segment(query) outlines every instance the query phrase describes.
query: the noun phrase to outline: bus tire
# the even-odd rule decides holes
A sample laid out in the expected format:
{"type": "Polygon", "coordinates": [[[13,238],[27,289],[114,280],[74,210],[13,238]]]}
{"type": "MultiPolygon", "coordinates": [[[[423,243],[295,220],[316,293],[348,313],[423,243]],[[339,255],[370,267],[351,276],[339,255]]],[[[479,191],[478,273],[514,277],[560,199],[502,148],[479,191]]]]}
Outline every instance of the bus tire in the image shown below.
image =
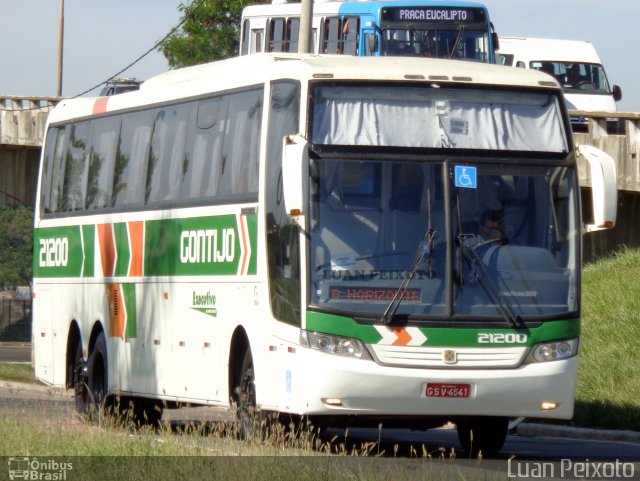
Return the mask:
{"type": "Polygon", "coordinates": [[[106,341],[104,333],[102,331],[98,336],[88,361],[88,398],[89,414],[93,416],[102,413],[106,410],[106,403],[108,384],[108,363],[106,341]]]}
{"type": "Polygon", "coordinates": [[[251,351],[248,347],[244,355],[236,390],[238,427],[239,436],[243,439],[247,439],[259,435],[260,425],[260,421],[256,404],[255,385],[255,378],[251,351]]]}
{"type": "Polygon", "coordinates": [[[504,417],[480,417],[476,418],[466,419],[457,423],[457,432],[459,441],[463,449],[469,456],[474,458],[479,455],[486,456],[494,455],[500,451],[505,443],[508,430],[508,418],[504,417]]]}
{"type": "Polygon", "coordinates": [[[74,388],[75,407],[78,413],[84,415],[89,411],[90,401],[88,386],[88,371],[87,362],[83,359],[82,342],[78,339],[72,370],[72,384],[74,388]]]}

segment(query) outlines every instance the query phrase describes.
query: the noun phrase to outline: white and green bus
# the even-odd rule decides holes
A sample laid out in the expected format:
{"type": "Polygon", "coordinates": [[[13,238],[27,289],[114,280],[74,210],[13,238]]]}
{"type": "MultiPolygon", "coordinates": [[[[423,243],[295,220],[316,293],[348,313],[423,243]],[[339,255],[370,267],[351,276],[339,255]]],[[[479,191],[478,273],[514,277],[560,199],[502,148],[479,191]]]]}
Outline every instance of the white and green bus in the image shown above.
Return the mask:
{"type": "Polygon", "coordinates": [[[503,446],[509,418],[572,418],[580,331],[581,233],[612,226],[615,220],[615,167],[610,156],[574,146],[560,86],[541,72],[434,59],[258,54],[169,72],[144,82],[139,91],[108,97],[64,100],[50,113],[43,151],[35,221],[33,334],[36,378],[48,384],[75,388],[77,408],[82,411],[101,403],[125,402],[139,419],[157,422],[163,409],[182,405],[237,406],[244,421],[252,409],[308,419],[317,426],[376,426],[426,429],[455,421],[463,447],[495,452],[503,446]],[[576,160],[582,151],[588,159],[593,190],[592,219],[582,221],[576,160]]]}

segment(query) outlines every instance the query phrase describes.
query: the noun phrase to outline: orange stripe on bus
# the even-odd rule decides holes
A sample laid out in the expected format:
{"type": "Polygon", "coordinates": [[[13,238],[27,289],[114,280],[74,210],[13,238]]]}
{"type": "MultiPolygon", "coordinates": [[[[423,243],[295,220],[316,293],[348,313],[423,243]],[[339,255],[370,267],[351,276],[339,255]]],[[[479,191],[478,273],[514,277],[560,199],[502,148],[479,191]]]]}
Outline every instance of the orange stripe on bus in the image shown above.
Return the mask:
{"type": "Polygon", "coordinates": [[[108,329],[110,337],[123,337],[126,318],[126,308],[121,284],[105,284],[105,290],[109,306],[109,325],[108,329]]]}
{"type": "Polygon", "coordinates": [[[112,225],[110,224],[98,224],[97,227],[98,240],[100,245],[100,251],[102,264],[103,274],[105,277],[109,277],[113,276],[114,272],[116,254],[115,245],[115,241],[113,236],[112,225]]]}
{"type": "Polygon", "coordinates": [[[131,257],[129,275],[133,277],[138,276],[138,277],[143,275],[143,258],[144,236],[144,221],[136,221],[134,222],[129,222],[128,225],[129,235],[131,247],[131,257]]]}
{"type": "Polygon", "coordinates": [[[403,346],[408,344],[412,339],[411,335],[403,328],[392,328],[392,330],[397,337],[397,339],[392,344],[398,346],[403,346]]]}
{"type": "Polygon", "coordinates": [[[100,97],[95,101],[92,114],[98,114],[106,112],[107,108],[107,103],[109,99],[109,97],[100,97]]]}

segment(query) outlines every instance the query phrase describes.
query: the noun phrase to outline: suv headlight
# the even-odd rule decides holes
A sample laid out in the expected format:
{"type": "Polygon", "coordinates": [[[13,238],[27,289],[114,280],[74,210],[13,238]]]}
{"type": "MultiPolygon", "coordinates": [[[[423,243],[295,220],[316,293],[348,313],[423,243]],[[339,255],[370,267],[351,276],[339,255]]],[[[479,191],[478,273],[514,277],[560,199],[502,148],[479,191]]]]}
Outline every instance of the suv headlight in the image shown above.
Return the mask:
{"type": "Polygon", "coordinates": [[[371,356],[362,342],[357,339],[301,330],[300,333],[300,344],[305,347],[320,351],[328,354],[332,354],[359,359],[364,359],[371,360],[371,356]]]}
{"type": "Polygon", "coordinates": [[[567,359],[577,355],[579,344],[579,339],[569,339],[567,340],[541,343],[535,345],[525,361],[527,363],[533,363],[553,361],[567,359]]]}

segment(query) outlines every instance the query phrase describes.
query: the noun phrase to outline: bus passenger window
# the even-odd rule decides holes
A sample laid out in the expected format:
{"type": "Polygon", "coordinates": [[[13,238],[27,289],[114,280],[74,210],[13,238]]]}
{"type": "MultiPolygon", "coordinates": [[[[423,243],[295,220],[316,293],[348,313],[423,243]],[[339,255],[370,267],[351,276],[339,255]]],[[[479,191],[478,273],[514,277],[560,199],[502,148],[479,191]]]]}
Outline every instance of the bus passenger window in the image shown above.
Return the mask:
{"type": "Polygon", "coordinates": [[[343,46],[343,54],[352,55],[358,55],[359,31],[359,19],[356,17],[348,17],[343,20],[342,34],[343,46]]]}
{"type": "Polygon", "coordinates": [[[72,124],[70,138],[64,173],[63,192],[63,206],[62,210],[66,211],[83,210],[86,196],[89,142],[89,123],[72,124]]]}
{"type": "Polygon", "coordinates": [[[324,26],[322,44],[322,53],[329,54],[337,54],[341,53],[341,46],[339,41],[340,37],[340,19],[337,17],[329,17],[324,20],[324,26]]]}
{"type": "Polygon", "coordinates": [[[149,147],[153,124],[153,111],[148,110],[129,114],[123,117],[114,171],[111,202],[111,206],[139,206],[144,204],[144,198],[146,182],[146,171],[149,147]]]}
{"type": "Polygon", "coordinates": [[[250,23],[247,19],[243,23],[242,33],[241,48],[241,55],[245,55],[249,53],[250,41],[250,37],[249,33],[250,23]]]}
{"type": "Polygon", "coordinates": [[[268,52],[281,52],[285,51],[285,19],[281,18],[275,18],[270,20],[269,34],[268,43],[268,52]]]}
{"type": "Polygon", "coordinates": [[[250,53],[258,53],[264,51],[264,29],[251,29],[251,38],[250,53]]]}
{"type": "Polygon", "coordinates": [[[121,128],[119,115],[92,120],[92,127],[91,151],[88,172],[86,202],[86,209],[103,209],[111,206],[114,172],[116,161],[116,155],[121,128]]]}
{"type": "Polygon", "coordinates": [[[297,52],[298,50],[300,20],[300,18],[291,18],[287,20],[287,26],[285,44],[285,51],[292,52],[297,52]]]}

